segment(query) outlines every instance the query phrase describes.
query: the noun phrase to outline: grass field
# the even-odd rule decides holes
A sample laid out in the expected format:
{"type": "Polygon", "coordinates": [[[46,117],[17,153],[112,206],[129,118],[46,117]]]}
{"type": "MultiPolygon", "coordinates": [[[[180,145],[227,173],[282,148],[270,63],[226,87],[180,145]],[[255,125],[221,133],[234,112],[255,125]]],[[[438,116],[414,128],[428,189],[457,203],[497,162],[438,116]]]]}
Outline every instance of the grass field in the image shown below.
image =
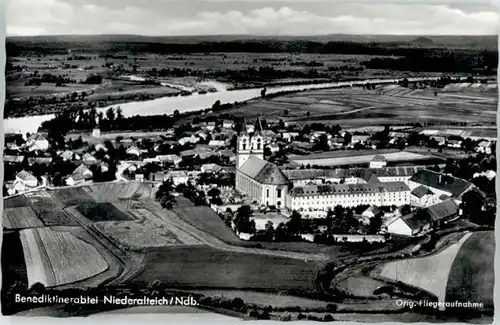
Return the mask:
{"type": "Polygon", "coordinates": [[[26,263],[29,285],[39,282],[49,287],[67,284],[86,279],[105,271],[108,267],[107,263],[95,248],[67,232],[54,231],[48,228],[22,230],[20,233],[24,254],[26,259],[26,263]]]}
{"type": "Polygon", "coordinates": [[[29,202],[28,201],[24,195],[19,195],[12,197],[3,200],[4,203],[3,207],[4,209],[20,207],[27,207],[29,206],[29,202]]]}
{"type": "Polygon", "coordinates": [[[140,220],[134,221],[104,222],[96,225],[102,232],[121,247],[134,250],[141,250],[152,247],[162,247],[170,245],[181,244],[181,242],[173,233],[169,231],[168,226],[163,222],[145,209],[136,209],[128,211],[140,220]]]}
{"type": "Polygon", "coordinates": [[[89,202],[87,203],[83,203],[75,206],[75,209],[80,213],[86,218],[94,222],[105,221],[129,221],[134,220],[131,216],[123,212],[118,209],[111,203],[103,203],[89,202]]]}
{"type": "Polygon", "coordinates": [[[143,271],[133,281],[137,283],[149,283],[156,279],[171,287],[208,288],[256,289],[314,291],[314,282],[315,272],[318,266],[316,263],[295,259],[222,251],[203,246],[194,246],[190,247],[173,247],[152,249],[145,258],[143,271]]]}
{"type": "Polygon", "coordinates": [[[421,258],[405,259],[387,263],[382,266],[379,272],[381,278],[396,282],[400,281],[411,286],[424,290],[433,294],[441,301],[445,301],[447,289],[447,284],[452,266],[456,257],[462,246],[472,234],[468,233],[461,238],[459,242],[451,245],[444,250],[434,255],[421,258]]]}
{"type": "Polygon", "coordinates": [[[451,267],[450,274],[448,278],[447,285],[446,301],[460,301],[483,302],[486,308],[493,308],[493,290],[495,282],[494,269],[495,241],[495,235],[493,231],[488,232],[481,232],[475,233],[465,241],[457,255],[451,267]]]}
{"type": "Polygon", "coordinates": [[[41,221],[36,215],[32,208],[28,206],[22,207],[8,208],[4,209],[3,214],[3,227],[7,229],[19,229],[26,228],[43,227],[43,223],[41,221]]]}

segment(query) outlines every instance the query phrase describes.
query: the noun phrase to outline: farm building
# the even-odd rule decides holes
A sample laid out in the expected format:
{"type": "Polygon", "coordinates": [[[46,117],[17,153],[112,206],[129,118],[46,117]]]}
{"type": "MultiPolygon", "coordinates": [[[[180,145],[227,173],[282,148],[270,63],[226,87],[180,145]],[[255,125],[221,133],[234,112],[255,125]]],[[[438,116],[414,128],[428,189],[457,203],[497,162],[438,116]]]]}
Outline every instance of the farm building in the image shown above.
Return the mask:
{"type": "Polygon", "coordinates": [[[14,187],[15,187],[17,191],[24,191],[37,186],[38,182],[37,178],[30,173],[24,170],[16,174],[16,178],[14,182],[14,187]]]}
{"type": "Polygon", "coordinates": [[[264,160],[264,140],[261,132],[260,117],[258,121],[260,128],[256,130],[251,138],[244,128],[237,141],[237,151],[236,190],[248,196],[261,204],[278,206],[284,206],[286,194],[287,195],[289,180],[276,165],[264,160]]]}
{"type": "Polygon", "coordinates": [[[430,189],[435,195],[438,198],[444,195],[460,201],[463,194],[474,188],[474,185],[463,179],[458,178],[445,174],[425,169],[419,171],[411,177],[408,183],[409,186],[412,191],[419,186],[424,186],[430,189]]]}
{"type": "Polygon", "coordinates": [[[370,161],[369,166],[370,168],[375,169],[386,167],[387,163],[387,159],[382,155],[377,155],[370,161]]]}
{"type": "Polygon", "coordinates": [[[83,164],[81,164],[74,170],[71,176],[66,179],[66,184],[70,186],[80,184],[92,179],[93,175],[92,171],[86,166],[83,164]]]}
{"type": "Polygon", "coordinates": [[[432,226],[439,226],[449,221],[454,219],[459,216],[460,210],[458,204],[454,200],[450,199],[428,207],[424,209],[425,213],[428,214],[432,221],[432,226]]]}
{"type": "Polygon", "coordinates": [[[439,202],[439,200],[436,196],[434,192],[433,192],[428,188],[422,185],[412,190],[411,195],[411,205],[419,207],[425,207],[430,206],[439,202]]]}
{"type": "Polygon", "coordinates": [[[363,144],[367,142],[370,137],[370,135],[353,135],[351,139],[351,145],[358,143],[363,144]]]}
{"type": "Polygon", "coordinates": [[[431,221],[428,215],[421,213],[414,212],[407,215],[399,217],[393,220],[386,226],[388,233],[406,236],[413,236],[421,234],[431,229],[431,221]]]}
{"type": "Polygon", "coordinates": [[[345,184],[323,185],[314,185],[298,187],[293,188],[287,198],[286,206],[290,209],[302,212],[312,211],[321,211],[318,215],[324,215],[328,210],[332,209],[337,205],[348,207],[353,207],[368,204],[378,206],[387,206],[391,205],[402,206],[410,203],[410,191],[407,185],[402,182],[395,182],[393,183],[361,184],[355,184],[351,185],[345,184]]]}

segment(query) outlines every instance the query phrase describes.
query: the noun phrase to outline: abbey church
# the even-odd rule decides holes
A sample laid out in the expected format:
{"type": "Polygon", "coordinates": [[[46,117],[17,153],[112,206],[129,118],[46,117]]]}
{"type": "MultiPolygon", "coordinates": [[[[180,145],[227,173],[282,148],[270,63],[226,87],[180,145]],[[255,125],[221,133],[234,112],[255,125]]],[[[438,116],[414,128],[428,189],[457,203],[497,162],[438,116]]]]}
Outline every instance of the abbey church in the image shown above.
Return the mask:
{"type": "Polygon", "coordinates": [[[245,124],[238,138],[237,145],[237,157],[236,180],[235,188],[241,193],[247,195],[253,201],[257,201],[259,204],[280,207],[285,206],[285,199],[288,194],[289,180],[275,164],[264,160],[264,150],[265,140],[262,135],[262,127],[259,118],[254,132],[251,137],[248,133],[245,124]]]}

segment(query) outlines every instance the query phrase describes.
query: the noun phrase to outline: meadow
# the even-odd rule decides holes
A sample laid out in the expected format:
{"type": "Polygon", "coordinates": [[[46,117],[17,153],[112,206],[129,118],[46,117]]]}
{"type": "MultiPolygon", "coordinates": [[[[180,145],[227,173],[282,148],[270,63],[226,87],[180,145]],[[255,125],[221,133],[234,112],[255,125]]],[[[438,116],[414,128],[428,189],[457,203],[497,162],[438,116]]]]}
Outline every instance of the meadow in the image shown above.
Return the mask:
{"type": "Polygon", "coordinates": [[[145,258],[143,271],[132,281],[139,283],[149,283],[156,279],[170,287],[211,288],[255,289],[276,291],[285,290],[308,292],[315,292],[314,284],[315,274],[318,267],[316,262],[257,254],[238,253],[218,250],[206,246],[176,247],[170,247],[151,249],[145,258]]]}
{"type": "MultiPolygon", "coordinates": [[[[465,242],[469,239],[472,234],[468,233],[463,236],[457,243],[452,244],[443,250],[435,254],[426,257],[405,259],[386,263],[378,268],[372,274],[381,279],[397,282],[400,281],[406,284],[426,291],[431,293],[438,298],[439,301],[446,301],[447,291],[447,284],[452,274],[450,273],[457,255],[461,250],[465,242]]],[[[465,265],[460,265],[460,267],[468,267],[465,265]]]]}
{"type": "Polygon", "coordinates": [[[492,230],[488,232],[479,232],[475,233],[467,239],[456,256],[451,268],[447,283],[446,301],[461,301],[482,302],[488,310],[493,308],[493,290],[495,282],[494,264],[495,246],[495,234],[492,230]]]}

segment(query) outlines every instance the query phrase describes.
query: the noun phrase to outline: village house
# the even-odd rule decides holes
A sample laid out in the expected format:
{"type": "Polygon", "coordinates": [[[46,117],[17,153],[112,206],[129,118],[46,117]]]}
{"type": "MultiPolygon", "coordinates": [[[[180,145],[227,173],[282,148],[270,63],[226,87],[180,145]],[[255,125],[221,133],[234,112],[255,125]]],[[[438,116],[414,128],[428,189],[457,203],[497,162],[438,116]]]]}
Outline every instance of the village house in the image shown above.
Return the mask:
{"type": "Polygon", "coordinates": [[[230,163],[234,163],[236,160],[236,156],[232,151],[231,149],[226,149],[228,150],[221,150],[219,151],[219,155],[221,158],[228,159],[230,163]]]}
{"type": "Polygon", "coordinates": [[[229,120],[224,120],[222,124],[222,127],[228,129],[232,129],[234,124],[233,121],[229,120]]]}
{"type": "Polygon", "coordinates": [[[478,143],[477,147],[475,148],[476,152],[488,154],[490,154],[492,153],[491,146],[492,145],[491,142],[487,141],[480,141],[482,142],[478,143]]]}
{"type": "Polygon", "coordinates": [[[34,188],[38,185],[38,181],[36,177],[30,173],[24,170],[17,174],[14,182],[14,186],[16,190],[16,191],[20,192],[25,191],[29,189],[34,188]]]}
{"type": "Polygon", "coordinates": [[[168,155],[158,155],[154,158],[160,163],[165,164],[165,163],[172,164],[176,166],[180,165],[179,164],[182,160],[179,156],[172,154],[168,155]]]}
{"type": "Polygon", "coordinates": [[[297,132],[286,132],[282,133],[282,139],[289,142],[292,142],[294,139],[295,138],[299,136],[299,133],[297,132]]]}
{"type": "Polygon", "coordinates": [[[351,145],[353,145],[357,143],[364,144],[367,142],[370,137],[370,135],[353,135],[351,139],[351,145]]]}
{"type": "Polygon", "coordinates": [[[178,142],[180,145],[184,145],[188,143],[192,143],[194,144],[199,142],[200,140],[200,138],[193,135],[192,135],[188,137],[184,137],[178,140],[178,142]]]}
{"type": "Polygon", "coordinates": [[[422,185],[421,185],[412,190],[411,195],[410,202],[411,200],[411,205],[418,207],[425,207],[430,206],[439,202],[440,201],[438,197],[428,188],[422,185]]]}
{"type": "Polygon", "coordinates": [[[8,155],[4,155],[3,158],[4,163],[13,164],[19,164],[23,162],[25,157],[26,156],[18,155],[20,156],[8,155]]]}
{"type": "Polygon", "coordinates": [[[165,175],[165,179],[170,179],[173,183],[176,186],[180,184],[184,184],[188,182],[189,180],[189,176],[187,172],[182,170],[180,171],[170,171],[165,175]]]}
{"type": "Polygon", "coordinates": [[[275,143],[272,143],[268,145],[269,148],[272,153],[275,153],[280,151],[280,149],[279,145],[275,143]]]}
{"type": "Polygon", "coordinates": [[[201,166],[201,172],[204,173],[217,173],[222,170],[222,167],[216,164],[205,164],[201,166]]]}
{"type": "Polygon", "coordinates": [[[208,145],[211,147],[224,147],[226,144],[227,143],[223,140],[213,140],[209,141],[208,145]]]}
{"type": "Polygon", "coordinates": [[[373,169],[377,169],[381,168],[386,167],[387,163],[387,159],[383,156],[381,155],[377,155],[370,161],[369,166],[369,167],[373,169]]]}
{"type": "Polygon", "coordinates": [[[447,142],[447,146],[451,148],[460,149],[462,145],[463,140],[448,140],[447,142]]]}
{"type": "Polygon", "coordinates": [[[49,141],[42,135],[38,133],[37,133],[30,135],[26,141],[25,146],[30,152],[37,151],[44,151],[48,150],[49,146],[49,141]]]}
{"type": "Polygon", "coordinates": [[[84,164],[80,164],[66,180],[66,184],[70,186],[71,186],[77,185],[93,179],[93,174],[91,170],[86,166],[84,164]]]}
{"type": "Polygon", "coordinates": [[[53,158],[51,157],[28,157],[28,164],[31,166],[36,163],[38,164],[47,165],[51,164],[53,160],[53,158]]]}

